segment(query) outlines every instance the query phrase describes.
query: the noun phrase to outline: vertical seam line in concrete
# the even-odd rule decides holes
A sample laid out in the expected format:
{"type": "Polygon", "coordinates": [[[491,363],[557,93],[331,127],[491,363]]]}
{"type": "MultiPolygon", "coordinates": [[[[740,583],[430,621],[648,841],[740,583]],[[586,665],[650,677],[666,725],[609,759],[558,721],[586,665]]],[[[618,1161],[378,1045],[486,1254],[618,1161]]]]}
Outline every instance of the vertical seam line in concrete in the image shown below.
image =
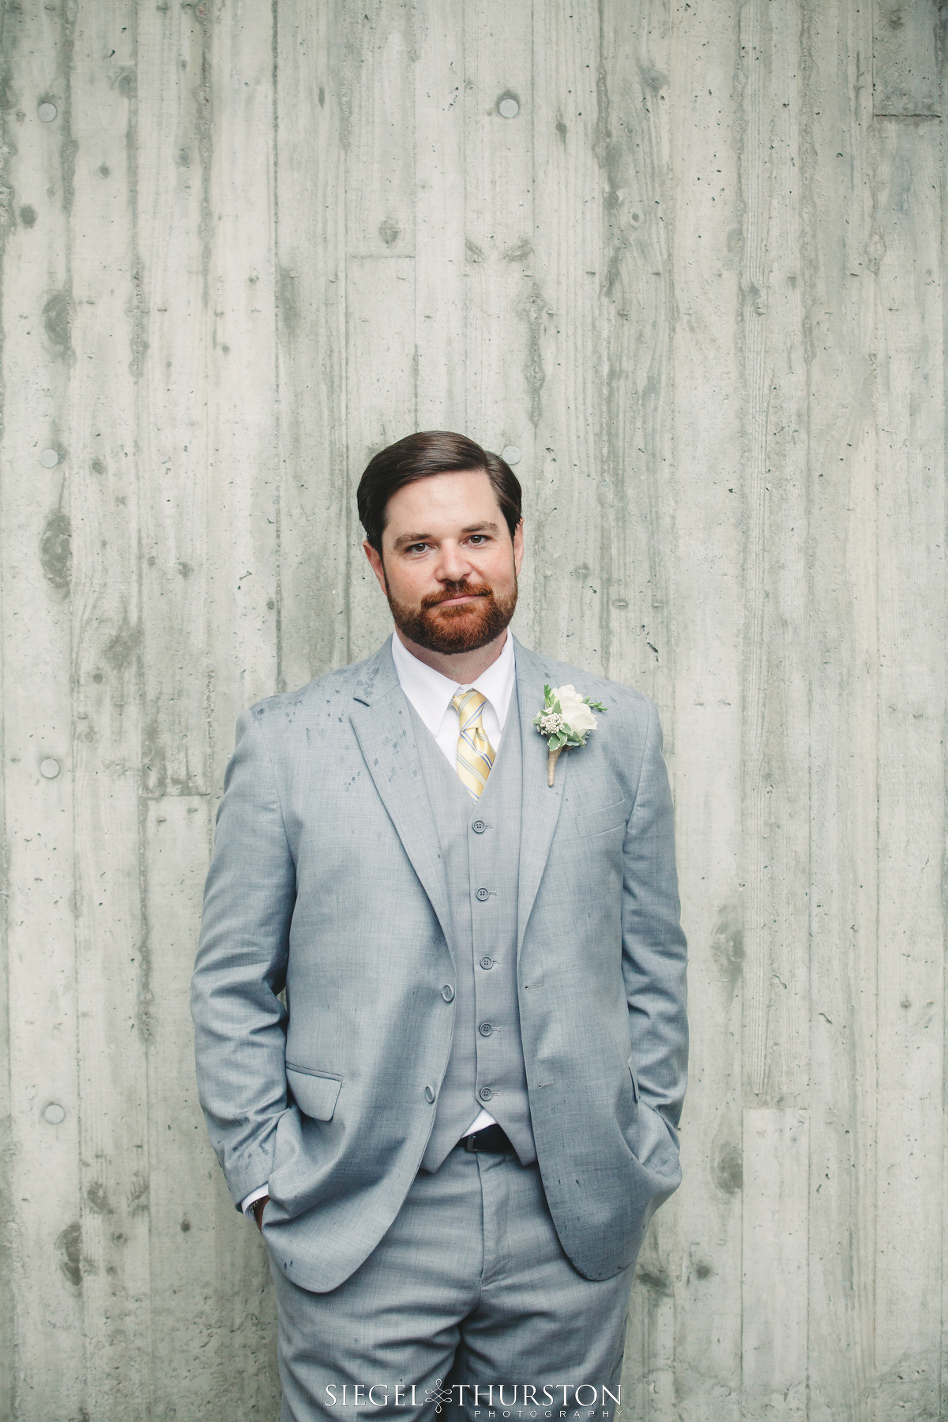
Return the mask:
{"type": "Polygon", "coordinates": [[[274,340],[274,394],[275,516],[275,610],[274,623],[276,690],[281,693],[286,690],[283,656],[282,498],[283,488],[282,430],[283,426],[281,406],[280,353],[281,327],[279,290],[280,250],[279,203],[280,180],[279,159],[279,96],[278,83],[279,37],[278,0],[271,0],[271,56],[273,200],[272,277],[274,340]]]}

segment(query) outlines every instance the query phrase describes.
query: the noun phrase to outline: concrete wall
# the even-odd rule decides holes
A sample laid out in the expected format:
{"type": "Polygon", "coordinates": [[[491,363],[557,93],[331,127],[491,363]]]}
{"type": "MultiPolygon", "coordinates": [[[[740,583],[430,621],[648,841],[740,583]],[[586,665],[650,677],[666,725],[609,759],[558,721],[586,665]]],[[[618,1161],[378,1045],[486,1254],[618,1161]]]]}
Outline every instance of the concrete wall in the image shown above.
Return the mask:
{"type": "Polygon", "coordinates": [[[352,490],[371,451],[416,428],[456,427],[492,448],[519,450],[529,552],[516,626],[522,640],[645,690],[660,703],[676,795],[685,923],[692,943],[693,1077],[683,1131],[686,1184],[653,1224],[634,1290],[625,1380],[628,1416],[650,1422],[944,1417],[944,1093],[945,501],[943,159],[936,0],[185,0],[8,0],[3,13],[2,556],[4,905],[0,1085],[3,1128],[0,1416],[39,1422],[276,1418],[274,1315],[262,1242],[228,1203],[196,1106],[186,996],[217,797],[241,707],[372,651],[387,629],[387,611],[361,553],[352,490]]]}

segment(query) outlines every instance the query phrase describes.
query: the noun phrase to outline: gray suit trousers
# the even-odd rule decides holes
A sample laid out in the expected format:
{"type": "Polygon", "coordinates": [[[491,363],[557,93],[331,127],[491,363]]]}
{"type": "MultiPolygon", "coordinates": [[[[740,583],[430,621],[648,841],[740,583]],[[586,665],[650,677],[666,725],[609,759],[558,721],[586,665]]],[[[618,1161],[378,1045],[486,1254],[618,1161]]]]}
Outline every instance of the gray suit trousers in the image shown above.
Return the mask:
{"type": "Polygon", "coordinates": [[[523,1167],[514,1154],[474,1154],[455,1148],[435,1174],[419,1171],[393,1223],[364,1263],[334,1290],[315,1294],[293,1283],[271,1255],[279,1309],[279,1353],[284,1395],[281,1422],[308,1422],[355,1413],[367,1419],[447,1419],[469,1422],[576,1422],[602,1422],[615,1414],[633,1264],[603,1282],[586,1279],[573,1267],[558,1240],[536,1163],[523,1167]]]}

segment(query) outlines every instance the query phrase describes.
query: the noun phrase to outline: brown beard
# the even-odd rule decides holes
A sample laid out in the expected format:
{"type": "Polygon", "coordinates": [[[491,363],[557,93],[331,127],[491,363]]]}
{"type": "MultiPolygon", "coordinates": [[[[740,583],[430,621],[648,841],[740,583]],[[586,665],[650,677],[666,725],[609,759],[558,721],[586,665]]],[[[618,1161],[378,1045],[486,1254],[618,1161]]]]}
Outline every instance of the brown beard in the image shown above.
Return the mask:
{"type": "Polygon", "coordinates": [[[391,595],[386,577],[386,593],[396,628],[417,645],[439,654],[455,654],[475,650],[491,642],[506,629],[514,613],[518,595],[516,583],[509,596],[498,599],[487,584],[445,583],[443,591],[423,598],[419,607],[400,602],[391,595]],[[451,597],[474,595],[477,601],[438,610],[440,604],[451,597]]]}

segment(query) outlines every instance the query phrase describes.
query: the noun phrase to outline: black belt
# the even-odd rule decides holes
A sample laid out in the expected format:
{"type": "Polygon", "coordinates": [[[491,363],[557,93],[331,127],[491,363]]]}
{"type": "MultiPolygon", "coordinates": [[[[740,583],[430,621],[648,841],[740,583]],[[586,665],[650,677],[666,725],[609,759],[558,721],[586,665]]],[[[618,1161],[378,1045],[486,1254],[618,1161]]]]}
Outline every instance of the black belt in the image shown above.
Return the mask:
{"type": "Polygon", "coordinates": [[[462,1148],[469,1152],[486,1153],[505,1153],[513,1151],[513,1147],[502,1127],[495,1122],[486,1127],[463,1137],[457,1142],[456,1149],[462,1148]]]}

